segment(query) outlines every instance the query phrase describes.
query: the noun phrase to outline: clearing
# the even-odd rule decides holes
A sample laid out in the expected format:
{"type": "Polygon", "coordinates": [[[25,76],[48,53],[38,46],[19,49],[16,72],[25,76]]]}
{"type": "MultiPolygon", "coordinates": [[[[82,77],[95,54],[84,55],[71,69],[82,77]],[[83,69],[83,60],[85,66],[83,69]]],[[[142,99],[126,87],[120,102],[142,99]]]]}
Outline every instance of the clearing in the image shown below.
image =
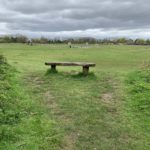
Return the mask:
{"type": "MultiPolygon", "coordinates": [[[[126,46],[122,45],[118,46],[108,45],[102,45],[98,47],[94,47],[94,45],[87,49],[75,48],[70,49],[67,45],[35,45],[31,46],[23,44],[0,44],[0,54],[3,54],[7,58],[9,63],[19,71],[19,81],[26,94],[36,103],[45,109],[45,113],[50,119],[55,121],[58,129],[61,133],[59,144],[55,144],[51,148],[51,144],[46,147],[41,147],[41,149],[46,149],[83,150],[87,149],[88,150],[128,150],[132,149],[141,150],[148,150],[150,147],[150,141],[149,143],[150,134],[148,133],[150,128],[144,130],[145,124],[139,124],[133,120],[134,116],[126,109],[127,97],[125,81],[129,73],[137,69],[145,62],[150,60],[150,46],[126,46]],[[52,61],[65,62],[92,62],[96,63],[96,67],[90,69],[90,74],[85,77],[77,73],[82,71],[82,67],[58,67],[59,73],[52,73],[46,70],[49,68],[43,64],[46,62],[54,62],[52,61]]],[[[40,146],[36,145],[35,149],[40,149],[40,146]]],[[[22,149],[26,149],[25,145],[22,149]]]]}

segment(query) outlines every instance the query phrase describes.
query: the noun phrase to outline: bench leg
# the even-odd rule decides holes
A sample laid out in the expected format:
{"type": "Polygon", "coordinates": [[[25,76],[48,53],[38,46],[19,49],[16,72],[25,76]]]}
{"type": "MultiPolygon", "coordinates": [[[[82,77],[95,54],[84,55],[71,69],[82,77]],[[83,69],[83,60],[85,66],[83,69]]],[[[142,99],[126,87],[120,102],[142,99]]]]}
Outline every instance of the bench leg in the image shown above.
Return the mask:
{"type": "Polygon", "coordinates": [[[51,69],[52,71],[56,71],[56,65],[51,65],[51,69]]]}
{"type": "Polygon", "coordinates": [[[87,66],[83,66],[83,74],[86,75],[87,75],[89,71],[89,67],[87,66]]]}

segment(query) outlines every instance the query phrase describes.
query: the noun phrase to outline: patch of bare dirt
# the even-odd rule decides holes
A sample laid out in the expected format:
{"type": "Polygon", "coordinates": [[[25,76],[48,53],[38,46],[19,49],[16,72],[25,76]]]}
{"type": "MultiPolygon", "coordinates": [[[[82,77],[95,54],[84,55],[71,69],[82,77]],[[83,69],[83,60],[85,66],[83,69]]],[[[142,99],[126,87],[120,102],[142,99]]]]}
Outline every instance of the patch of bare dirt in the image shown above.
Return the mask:
{"type": "Polygon", "coordinates": [[[64,150],[74,150],[75,149],[75,145],[74,147],[76,139],[75,135],[66,135],[64,138],[64,143],[65,143],[63,147],[64,150]]]}
{"type": "Polygon", "coordinates": [[[105,104],[110,104],[114,103],[113,94],[111,93],[106,93],[102,94],[101,98],[102,102],[107,103],[105,104]]]}

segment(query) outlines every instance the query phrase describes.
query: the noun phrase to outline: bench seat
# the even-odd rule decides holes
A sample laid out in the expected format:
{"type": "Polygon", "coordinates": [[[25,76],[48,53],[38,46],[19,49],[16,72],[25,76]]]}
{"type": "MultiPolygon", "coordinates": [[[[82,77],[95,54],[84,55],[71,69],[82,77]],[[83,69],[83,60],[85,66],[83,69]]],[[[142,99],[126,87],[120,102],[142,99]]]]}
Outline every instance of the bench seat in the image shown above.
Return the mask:
{"type": "Polygon", "coordinates": [[[45,62],[45,65],[51,66],[52,71],[53,70],[56,70],[56,66],[82,66],[83,68],[83,74],[87,75],[89,71],[89,67],[94,67],[97,65],[95,63],[81,62],[45,62]]]}

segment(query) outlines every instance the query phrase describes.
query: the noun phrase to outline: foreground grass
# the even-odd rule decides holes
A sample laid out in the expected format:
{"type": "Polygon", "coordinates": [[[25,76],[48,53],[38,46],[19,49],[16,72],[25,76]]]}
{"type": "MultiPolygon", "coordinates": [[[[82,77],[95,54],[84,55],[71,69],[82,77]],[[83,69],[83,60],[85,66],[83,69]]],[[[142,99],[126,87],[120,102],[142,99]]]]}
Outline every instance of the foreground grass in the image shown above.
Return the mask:
{"type": "Polygon", "coordinates": [[[14,68],[7,64],[6,60],[1,56],[0,57],[0,112],[0,122],[1,126],[0,131],[0,149],[8,150],[25,149],[37,150],[38,149],[56,149],[58,146],[60,142],[60,137],[61,133],[58,129],[56,123],[46,116],[46,111],[40,106],[38,101],[34,102],[29,95],[29,94],[24,91],[23,86],[20,85],[20,80],[17,79],[19,78],[18,74],[14,68]]]}
{"type": "Polygon", "coordinates": [[[140,69],[139,69],[136,71],[129,73],[129,74],[126,81],[126,86],[128,95],[127,95],[125,108],[127,115],[128,116],[129,116],[131,120],[129,121],[134,124],[135,128],[139,128],[139,132],[140,131],[145,134],[145,140],[148,139],[147,143],[145,144],[150,147],[150,140],[149,142],[150,136],[150,63],[148,63],[140,69]]]}
{"type": "MultiPolygon", "coordinates": [[[[149,122],[148,117],[149,113],[149,109],[145,109],[145,105],[143,105],[145,112],[140,114],[140,118],[137,112],[142,111],[139,109],[135,110],[135,101],[141,103],[139,99],[143,98],[142,94],[137,96],[133,91],[125,93],[125,88],[130,89],[134,89],[134,86],[139,87],[129,82],[125,83],[124,80],[133,80],[137,73],[133,73],[133,78],[126,75],[135,70],[145,61],[149,60],[150,52],[150,47],[146,46],[109,46],[91,47],[87,49],[76,48],[70,49],[64,45],[37,45],[33,46],[7,44],[9,45],[0,45],[0,52],[9,58],[9,62],[15,66],[20,72],[21,78],[18,82],[22,83],[21,87],[34,103],[34,108],[31,103],[32,108],[36,109],[35,113],[42,112],[45,117],[40,117],[41,119],[46,117],[44,124],[46,125],[48,121],[53,122],[55,121],[54,125],[49,131],[53,133],[54,129],[56,136],[52,136],[55,140],[44,142],[43,141],[38,145],[47,145],[42,149],[48,149],[48,146],[53,146],[52,149],[66,149],[70,150],[75,149],[100,149],[105,150],[109,149],[124,150],[128,149],[145,150],[149,150],[149,128],[148,126],[149,122]],[[90,69],[95,73],[91,73],[89,76],[85,77],[79,74],[80,68],[68,67],[58,68],[59,72],[57,73],[46,72],[47,68],[43,65],[45,61],[94,61],[97,65],[95,69],[90,69]],[[64,134],[61,136],[58,134],[64,134]],[[46,110],[47,116],[45,113],[46,110]]],[[[27,145],[34,144],[31,146],[37,146],[33,139],[30,142],[30,133],[26,134],[27,145]]],[[[39,125],[34,131],[35,134],[39,135],[39,125]]],[[[146,95],[144,94],[147,98],[144,98],[147,103],[149,88],[146,95]]],[[[146,83],[146,90],[149,84],[150,83],[146,83]]],[[[48,130],[43,124],[43,129],[48,130]]],[[[22,131],[26,131],[24,127],[22,131]]],[[[23,96],[22,99],[27,96],[23,96]]],[[[37,121],[35,124],[39,124],[37,121]]]]}
{"type": "Polygon", "coordinates": [[[139,128],[135,128],[135,122],[131,123],[130,121],[130,117],[126,115],[127,111],[124,112],[124,95],[122,95],[122,91],[120,90],[118,78],[109,73],[101,72],[101,77],[97,77],[93,74],[88,75],[90,76],[84,77],[79,74],[73,75],[66,73],[53,73],[49,72],[45,74],[34,74],[28,75],[26,82],[29,83],[29,87],[32,87],[32,93],[38,93],[37,99],[41,99],[41,104],[45,106],[49,111],[49,115],[54,117],[53,119],[57,121],[60,127],[60,128],[64,130],[64,135],[63,142],[61,146],[62,149],[102,149],[106,150],[113,149],[138,149],[136,150],[144,149],[148,149],[148,144],[149,136],[146,136],[147,131],[143,132],[139,128]]]}

